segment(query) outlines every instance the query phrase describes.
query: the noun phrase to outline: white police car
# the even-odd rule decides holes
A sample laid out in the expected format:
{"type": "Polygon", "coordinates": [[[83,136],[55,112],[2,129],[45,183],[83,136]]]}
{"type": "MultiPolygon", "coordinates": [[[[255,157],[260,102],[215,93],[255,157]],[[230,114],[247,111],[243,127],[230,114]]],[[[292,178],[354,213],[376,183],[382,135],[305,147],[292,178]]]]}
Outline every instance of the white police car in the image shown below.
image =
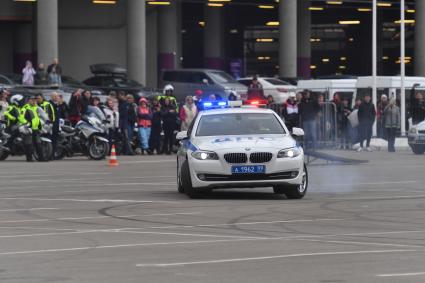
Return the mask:
{"type": "MultiPolygon", "coordinates": [[[[276,194],[284,194],[291,199],[298,199],[303,198],[307,191],[308,183],[308,175],[304,160],[304,152],[289,132],[284,123],[274,111],[268,109],[252,108],[226,108],[202,111],[198,114],[188,131],[178,133],[177,138],[181,144],[177,157],[177,180],[179,192],[185,193],[192,198],[200,196],[203,192],[221,188],[239,188],[272,187],[276,194]]],[[[302,129],[294,128],[292,135],[301,136],[305,134],[302,129]]]]}
{"type": "Polygon", "coordinates": [[[425,121],[411,127],[408,134],[408,141],[409,145],[414,153],[417,154],[424,154],[425,152],[425,121]]]}

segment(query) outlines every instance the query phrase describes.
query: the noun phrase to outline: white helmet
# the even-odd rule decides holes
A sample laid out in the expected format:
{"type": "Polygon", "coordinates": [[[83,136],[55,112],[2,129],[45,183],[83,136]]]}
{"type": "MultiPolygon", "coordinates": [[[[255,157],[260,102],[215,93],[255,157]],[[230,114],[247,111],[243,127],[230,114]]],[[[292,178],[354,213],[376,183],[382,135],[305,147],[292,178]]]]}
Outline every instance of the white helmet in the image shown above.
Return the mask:
{"type": "Polygon", "coordinates": [[[19,103],[25,98],[22,95],[18,94],[17,95],[13,95],[10,100],[11,103],[17,105],[21,104],[19,103]]]}
{"type": "Polygon", "coordinates": [[[172,92],[174,91],[174,87],[170,84],[169,84],[165,86],[163,90],[163,92],[164,96],[167,92],[168,91],[172,91],[172,92]]]}

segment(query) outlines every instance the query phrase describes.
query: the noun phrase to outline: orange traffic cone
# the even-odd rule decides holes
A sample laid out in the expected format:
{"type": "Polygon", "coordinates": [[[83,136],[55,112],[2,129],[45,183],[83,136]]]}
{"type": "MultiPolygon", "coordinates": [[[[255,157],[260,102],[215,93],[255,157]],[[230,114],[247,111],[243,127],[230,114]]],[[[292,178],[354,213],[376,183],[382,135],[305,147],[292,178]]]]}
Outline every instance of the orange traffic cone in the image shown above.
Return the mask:
{"type": "Polygon", "coordinates": [[[109,166],[111,167],[118,166],[118,162],[117,158],[116,153],[115,145],[112,145],[111,151],[111,155],[109,161],[109,166]]]}

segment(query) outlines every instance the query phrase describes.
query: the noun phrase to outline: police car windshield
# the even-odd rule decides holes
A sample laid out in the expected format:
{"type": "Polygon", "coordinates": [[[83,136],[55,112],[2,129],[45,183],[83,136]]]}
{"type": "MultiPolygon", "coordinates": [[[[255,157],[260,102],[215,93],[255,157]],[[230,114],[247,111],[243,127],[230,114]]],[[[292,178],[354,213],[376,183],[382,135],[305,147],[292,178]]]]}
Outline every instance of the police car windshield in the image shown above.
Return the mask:
{"type": "Polygon", "coordinates": [[[230,113],[228,114],[223,114],[205,115],[201,117],[196,132],[196,136],[212,136],[235,135],[265,135],[286,134],[285,130],[276,117],[270,113],[230,113]]]}

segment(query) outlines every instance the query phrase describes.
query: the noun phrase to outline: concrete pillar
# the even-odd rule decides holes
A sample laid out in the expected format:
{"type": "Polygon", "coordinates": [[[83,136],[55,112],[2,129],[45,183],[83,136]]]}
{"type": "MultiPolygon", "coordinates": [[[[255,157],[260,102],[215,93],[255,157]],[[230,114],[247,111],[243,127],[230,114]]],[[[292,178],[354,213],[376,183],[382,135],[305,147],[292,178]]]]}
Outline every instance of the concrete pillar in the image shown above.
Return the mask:
{"type": "Polygon", "coordinates": [[[146,10],[145,1],[135,0],[127,0],[127,61],[128,77],[145,85],[146,83],[146,10]]]}
{"type": "Polygon", "coordinates": [[[414,42],[415,46],[414,62],[414,72],[416,76],[425,76],[425,47],[424,49],[425,41],[425,1],[416,0],[415,3],[416,16],[415,14],[416,21],[415,26],[415,38],[414,42]]]}
{"type": "Polygon", "coordinates": [[[51,63],[54,58],[58,58],[58,4],[58,0],[37,0],[37,51],[38,63],[44,63],[47,65],[51,63]]]}
{"type": "Polygon", "coordinates": [[[32,30],[32,25],[29,23],[22,23],[16,25],[14,35],[13,46],[14,52],[13,56],[14,66],[14,73],[20,73],[24,67],[27,60],[34,61],[33,55],[32,36],[33,31],[32,30]]]}
{"type": "Polygon", "coordinates": [[[146,18],[147,24],[147,35],[146,42],[147,40],[146,52],[146,64],[148,72],[146,74],[146,85],[150,87],[156,88],[158,85],[158,27],[157,23],[158,17],[158,11],[156,7],[152,7],[147,9],[147,20],[146,18]]]}
{"type": "Polygon", "coordinates": [[[159,45],[158,64],[159,71],[166,69],[175,69],[180,67],[181,59],[181,24],[180,1],[176,0],[174,1],[169,1],[172,3],[170,5],[158,7],[158,30],[158,41],[159,45]]]}
{"type": "Polygon", "coordinates": [[[298,49],[297,62],[297,66],[298,76],[304,78],[310,78],[311,74],[310,66],[311,64],[311,41],[310,43],[311,35],[311,11],[309,10],[310,4],[310,0],[298,0],[298,4],[297,11],[298,9],[297,20],[297,45],[298,49]]]}
{"type": "Polygon", "coordinates": [[[222,8],[213,7],[205,6],[204,15],[205,26],[204,31],[204,64],[206,68],[215,69],[224,69],[224,28],[224,24],[223,17],[222,8]]]}
{"type": "Polygon", "coordinates": [[[297,0],[284,0],[280,1],[279,8],[280,33],[279,40],[279,63],[280,67],[279,72],[281,77],[297,77],[297,0]]]}

